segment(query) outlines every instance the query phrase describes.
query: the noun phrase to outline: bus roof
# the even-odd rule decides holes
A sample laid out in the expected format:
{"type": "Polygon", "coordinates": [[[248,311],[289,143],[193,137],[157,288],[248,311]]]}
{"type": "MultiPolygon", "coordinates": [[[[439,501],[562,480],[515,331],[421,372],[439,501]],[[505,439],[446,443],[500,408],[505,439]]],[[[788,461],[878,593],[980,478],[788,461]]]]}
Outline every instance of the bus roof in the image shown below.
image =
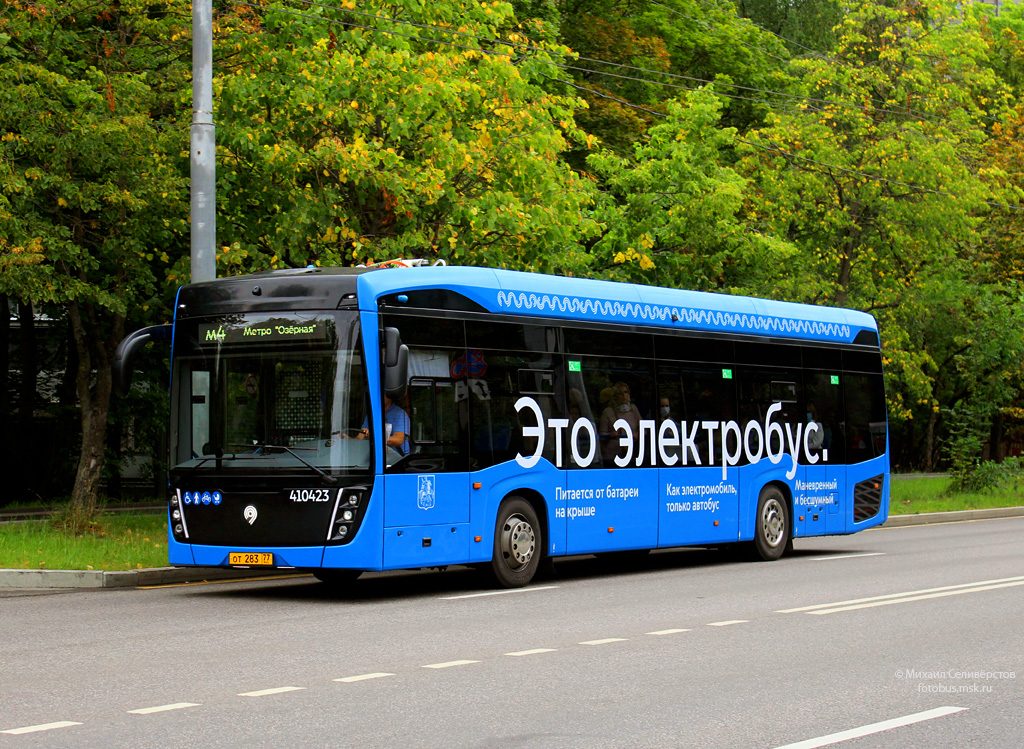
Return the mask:
{"type": "Polygon", "coordinates": [[[390,269],[386,272],[363,273],[357,280],[359,308],[375,312],[379,297],[421,289],[447,289],[462,295],[490,312],[518,316],[590,321],[684,330],[715,332],[849,343],[867,342],[864,336],[856,340],[863,330],[875,333],[867,339],[877,347],[877,325],[872,315],[854,310],[624,283],[473,267],[434,266],[390,269]]]}

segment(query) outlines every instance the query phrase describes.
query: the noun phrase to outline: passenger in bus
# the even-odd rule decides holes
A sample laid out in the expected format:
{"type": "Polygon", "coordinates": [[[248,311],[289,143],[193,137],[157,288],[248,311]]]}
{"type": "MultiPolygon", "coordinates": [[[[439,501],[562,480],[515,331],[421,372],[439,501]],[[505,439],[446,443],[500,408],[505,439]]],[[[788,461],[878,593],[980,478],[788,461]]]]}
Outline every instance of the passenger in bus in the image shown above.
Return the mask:
{"type": "Polygon", "coordinates": [[[619,419],[626,421],[635,440],[639,437],[641,416],[639,410],[631,401],[629,385],[620,381],[613,384],[610,405],[604,409],[599,426],[599,433],[602,444],[602,456],[607,464],[614,465],[613,460],[616,456],[621,456],[625,454],[625,449],[620,443],[620,437],[625,436],[625,429],[614,430],[613,424],[619,419]]]}
{"type": "MultiPolygon", "coordinates": [[[[410,427],[411,423],[408,414],[384,394],[386,440],[387,445],[396,449],[404,456],[409,453],[409,446],[408,435],[411,431],[410,427]]],[[[368,419],[365,419],[359,433],[355,435],[357,439],[368,439],[370,435],[368,419]]]]}
{"type": "Polygon", "coordinates": [[[659,425],[665,421],[677,421],[678,417],[671,405],[671,402],[669,396],[661,396],[659,400],[659,408],[656,419],[659,425]]]}
{"type": "MultiPolygon", "coordinates": [[[[593,421],[590,415],[590,409],[586,401],[586,397],[578,388],[568,388],[568,404],[569,426],[571,430],[579,419],[586,419],[593,427],[593,421]]],[[[577,447],[581,456],[590,455],[591,447],[590,433],[583,428],[579,433],[577,447]]],[[[600,465],[600,457],[591,461],[590,465],[596,467],[600,465]]],[[[570,452],[570,458],[576,463],[570,452]]]]}

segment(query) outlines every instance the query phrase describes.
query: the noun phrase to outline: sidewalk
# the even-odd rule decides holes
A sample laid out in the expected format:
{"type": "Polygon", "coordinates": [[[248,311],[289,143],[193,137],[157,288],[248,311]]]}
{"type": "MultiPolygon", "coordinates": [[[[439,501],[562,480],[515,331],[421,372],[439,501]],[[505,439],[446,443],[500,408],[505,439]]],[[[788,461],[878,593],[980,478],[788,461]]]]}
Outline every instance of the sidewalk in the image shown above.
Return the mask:
{"type": "MultiPolygon", "coordinates": [[[[231,581],[300,573],[276,569],[231,569],[204,567],[167,567],[125,571],[27,570],[0,569],[0,589],[120,588],[218,581],[231,581]]],[[[888,528],[1024,516],[1024,506],[951,512],[892,516],[881,527],[888,528]]]]}

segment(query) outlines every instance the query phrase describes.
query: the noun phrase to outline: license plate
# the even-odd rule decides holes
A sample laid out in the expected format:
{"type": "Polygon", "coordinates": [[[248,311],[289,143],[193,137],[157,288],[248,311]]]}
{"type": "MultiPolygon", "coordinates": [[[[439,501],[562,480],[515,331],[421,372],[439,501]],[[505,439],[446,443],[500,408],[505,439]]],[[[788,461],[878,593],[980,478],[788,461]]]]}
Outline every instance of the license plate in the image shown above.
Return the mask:
{"type": "Polygon", "coordinates": [[[229,564],[234,565],[257,566],[272,566],[274,563],[273,554],[264,552],[255,553],[247,552],[234,552],[229,554],[229,564]]]}

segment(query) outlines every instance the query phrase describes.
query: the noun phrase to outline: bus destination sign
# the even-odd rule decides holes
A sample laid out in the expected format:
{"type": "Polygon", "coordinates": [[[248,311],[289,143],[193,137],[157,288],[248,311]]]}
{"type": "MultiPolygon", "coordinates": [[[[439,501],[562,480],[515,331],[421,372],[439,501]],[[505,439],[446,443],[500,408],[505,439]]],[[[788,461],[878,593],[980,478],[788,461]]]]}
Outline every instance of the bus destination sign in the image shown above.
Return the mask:
{"type": "Polygon", "coordinates": [[[212,324],[199,324],[197,333],[200,345],[224,345],[259,342],[310,341],[324,341],[328,339],[331,320],[325,318],[301,320],[274,318],[275,319],[212,324]]]}

